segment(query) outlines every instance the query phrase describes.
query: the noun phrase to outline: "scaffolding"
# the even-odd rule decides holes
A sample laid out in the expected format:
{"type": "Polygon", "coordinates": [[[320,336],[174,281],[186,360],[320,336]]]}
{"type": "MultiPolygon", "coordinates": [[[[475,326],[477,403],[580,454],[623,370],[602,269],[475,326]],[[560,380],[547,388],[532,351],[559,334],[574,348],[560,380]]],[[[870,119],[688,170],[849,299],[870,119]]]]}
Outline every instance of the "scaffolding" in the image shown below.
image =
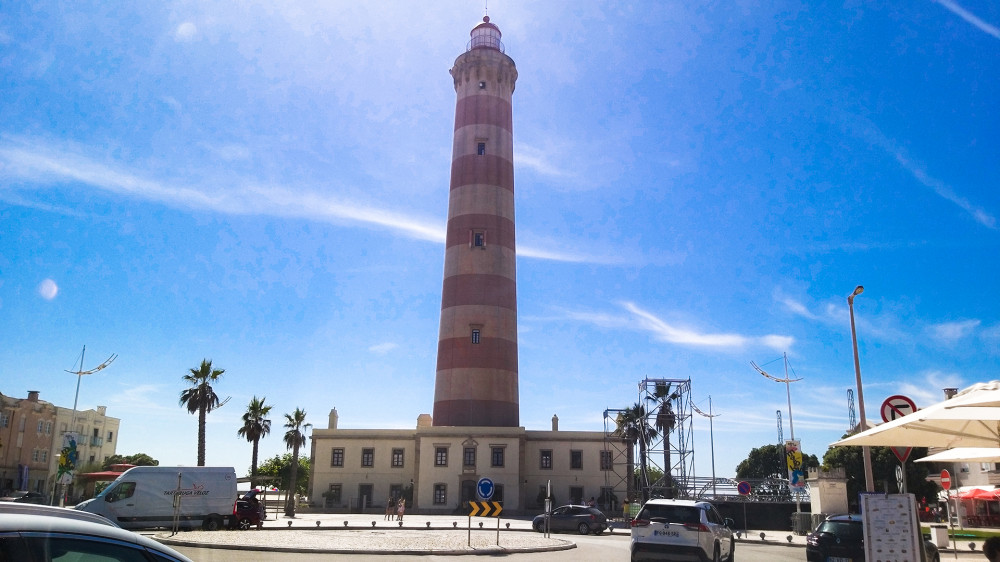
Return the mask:
{"type": "Polygon", "coordinates": [[[679,498],[693,498],[701,495],[694,474],[693,410],[690,379],[674,379],[646,378],[638,383],[638,401],[633,408],[604,410],[605,435],[604,456],[610,464],[605,471],[605,488],[613,492],[616,497],[624,497],[633,500],[654,497],[679,498]]]}

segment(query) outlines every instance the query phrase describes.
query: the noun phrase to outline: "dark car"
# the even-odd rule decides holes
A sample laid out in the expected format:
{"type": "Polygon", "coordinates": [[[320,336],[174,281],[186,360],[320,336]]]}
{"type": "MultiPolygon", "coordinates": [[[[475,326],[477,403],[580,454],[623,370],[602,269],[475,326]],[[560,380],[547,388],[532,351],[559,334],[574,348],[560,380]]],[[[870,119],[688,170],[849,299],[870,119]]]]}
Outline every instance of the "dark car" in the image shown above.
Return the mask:
{"type": "Polygon", "coordinates": [[[607,517],[598,508],[579,505],[567,505],[555,509],[551,512],[538,515],[533,520],[532,525],[533,529],[539,532],[544,532],[547,519],[550,531],[575,531],[581,534],[600,534],[608,528],[607,517]]]}
{"type": "MultiPolygon", "coordinates": [[[[807,544],[806,553],[808,562],[864,562],[865,558],[863,528],[863,522],[860,515],[837,515],[828,517],[816,527],[814,531],[807,536],[807,544]]],[[[937,546],[925,538],[923,540],[926,562],[941,562],[937,546]]]]}
{"type": "Polygon", "coordinates": [[[147,537],[119,528],[111,522],[97,515],[65,508],[8,503],[0,505],[0,560],[24,561],[71,560],[100,560],[110,562],[128,562],[152,560],[159,562],[192,562],[187,557],[147,537]]]}
{"type": "Polygon", "coordinates": [[[248,530],[253,527],[260,528],[266,516],[255,489],[235,501],[233,509],[232,526],[240,530],[248,530]]]}
{"type": "Polygon", "coordinates": [[[23,503],[41,504],[45,504],[45,498],[41,493],[29,491],[14,491],[8,496],[0,498],[0,501],[23,503]]]}

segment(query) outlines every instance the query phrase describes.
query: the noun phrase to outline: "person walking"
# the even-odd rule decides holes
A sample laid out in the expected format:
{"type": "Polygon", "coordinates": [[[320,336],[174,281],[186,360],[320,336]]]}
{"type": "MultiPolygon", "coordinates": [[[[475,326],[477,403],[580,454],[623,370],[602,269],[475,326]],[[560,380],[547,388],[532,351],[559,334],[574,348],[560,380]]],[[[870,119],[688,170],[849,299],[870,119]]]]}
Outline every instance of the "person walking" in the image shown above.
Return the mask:
{"type": "Polygon", "coordinates": [[[398,503],[397,512],[397,521],[403,521],[404,511],[405,513],[405,498],[400,498],[398,503]]]}
{"type": "Polygon", "coordinates": [[[627,496],[623,503],[623,521],[627,523],[629,522],[630,514],[630,503],[627,496]]]}
{"type": "Polygon", "coordinates": [[[391,496],[386,500],[386,504],[385,515],[384,520],[392,520],[395,510],[395,502],[391,496]]]}

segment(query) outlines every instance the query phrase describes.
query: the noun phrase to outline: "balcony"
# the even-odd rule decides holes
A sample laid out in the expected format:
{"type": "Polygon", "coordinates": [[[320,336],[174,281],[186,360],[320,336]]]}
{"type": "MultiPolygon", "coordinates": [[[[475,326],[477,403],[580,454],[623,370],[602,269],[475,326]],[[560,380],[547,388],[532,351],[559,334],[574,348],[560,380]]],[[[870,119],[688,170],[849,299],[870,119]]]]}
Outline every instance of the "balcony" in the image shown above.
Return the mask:
{"type": "Polygon", "coordinates": [[[103,444],[103,438],[96,436],[92,436],[90,440],[90,446],[95,447],[101,447],[103,444]]]}

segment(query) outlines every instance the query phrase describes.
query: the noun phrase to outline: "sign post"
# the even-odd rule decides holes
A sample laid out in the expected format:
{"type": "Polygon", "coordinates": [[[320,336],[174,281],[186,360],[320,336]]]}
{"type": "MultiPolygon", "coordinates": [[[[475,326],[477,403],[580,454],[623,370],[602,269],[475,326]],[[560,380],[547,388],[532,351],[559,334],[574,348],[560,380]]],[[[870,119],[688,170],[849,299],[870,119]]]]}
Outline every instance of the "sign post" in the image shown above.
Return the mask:
{"type": "Polygon", "coordinates": [[[480,499],[485,500],[480,502],[470,501],[469,526],[468,546],[471,546],[471,516],[477,516],[488,517],[492,516],[497,518],[497,534],[496,543],[499,547],[499,539],[500,523],[499,516],[502,510],[502,507],[499,502],[490,502],[495,492],[495,486],[492,480],[486,477],[481,477],[477,483],[477,493],[480,499]]]}
{"type": "Polygon", "coordinates": [[[740,495],[743,499],[744,523],[744,534],[746,533],[748,528],[747,517],[747,513],[746,500],[751,491],[751,487],[750,483],[745,481],[740,481],[737,486],[737,490],[740,495]]]}
{"type": "MultiPolygon", "coordinates": [[[[950,531],[949,544],[954,540],[954,528],[950,512],[951,500],[950,487],[951,489],[951,477],[949,471],[945,469],[940,472],[940,484],[947,494],[946,509],[946,514],[950,531]]],[[[955,557],[957,561],[957,547],[955,550],[955,557]]]]}
{"type": "MultiPolygon", "coordinates": [[[[917,408],[914,401],[908,397],[901,395],[893,395],[884,400],[881,406],[881,416],[884,422],[888,422],[912,413],[916,412],[917,408]]],[[[902,477],[897,471],[897,480],[900,493],[906,493],[905,464],[912,451],[912,447],[896,447],[892,446],[891,450],[900,462],[902,477]]]]}

